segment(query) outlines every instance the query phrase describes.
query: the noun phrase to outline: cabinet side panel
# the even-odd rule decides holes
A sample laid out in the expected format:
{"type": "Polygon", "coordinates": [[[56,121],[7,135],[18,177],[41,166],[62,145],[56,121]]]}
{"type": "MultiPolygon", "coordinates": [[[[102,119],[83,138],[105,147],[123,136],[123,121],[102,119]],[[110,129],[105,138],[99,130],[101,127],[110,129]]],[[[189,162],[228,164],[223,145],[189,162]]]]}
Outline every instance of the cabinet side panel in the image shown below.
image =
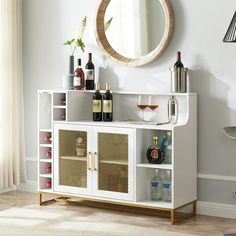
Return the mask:
{"type": "Polygon", "coordinates": [[[173,149],[174,170],[173,173],[173,196],[174,208],[175,208],[197,199],[197,100],[196,96],[189,96],[189,119],[186,126],[174,128],[173,149]]]}

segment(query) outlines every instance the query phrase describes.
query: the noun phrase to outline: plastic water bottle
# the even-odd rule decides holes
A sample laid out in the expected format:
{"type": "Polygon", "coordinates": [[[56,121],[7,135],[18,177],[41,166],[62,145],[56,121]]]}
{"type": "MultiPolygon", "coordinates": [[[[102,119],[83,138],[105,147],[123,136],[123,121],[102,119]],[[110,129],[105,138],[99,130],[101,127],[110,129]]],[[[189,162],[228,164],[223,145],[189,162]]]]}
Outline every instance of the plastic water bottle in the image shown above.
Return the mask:
{"type": "Polygon", "coordinates": [[[163,181],[163,201],[167,202],[171,202],[172,200],[172,190],[171,175],[171,171],[169,170],[166,171],[166,176],[163,181]]]}
{"type": "Polygon", "coordinates": [[[151,200],[155,201],[159,201],[162,200],[162,183],[160,175],[160,172],[157,168],[155,171],[155,175],[151,182],[151,200]]]}
{"type": "Polygon", "coordinates": [[[171,164],[172,160],[171,162],[172,158],[172,144],[171,133],[172,132],[168,131],[165,139],[163,145],[164,152],[165,154],[165,158],[163,162],[165,164],[171,164]]]}

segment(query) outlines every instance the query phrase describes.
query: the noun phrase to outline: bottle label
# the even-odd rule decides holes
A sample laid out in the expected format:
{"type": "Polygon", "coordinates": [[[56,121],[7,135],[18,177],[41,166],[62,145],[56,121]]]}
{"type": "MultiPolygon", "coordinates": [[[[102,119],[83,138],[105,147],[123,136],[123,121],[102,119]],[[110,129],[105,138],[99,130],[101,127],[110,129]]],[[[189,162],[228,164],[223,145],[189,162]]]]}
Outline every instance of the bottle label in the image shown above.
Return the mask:
{"type": "Polygon", "coordinates": [[[93,111],[94,113],[98,113],[102,112],[101,104],[101,100],[93,100],[93,111]]]}
{"type": "Polygon", "coordinates": [[[94,80],[94,69],[86,69],[85,72],[86,76],[86,80],[94,80]]]}
{"type": "Polygon", "coordinates": [[[73,84],[75,86],[81,86],[81,77],[77,77],[75,75],[74,79],[73,84]]]}
{"type": "Polygon", "coordinates": [[[155,149],[153,149],[150,154],[153,159],[157,159],[158,157],[158,151],[155,149]]]}
{"type": "Polygon", "coordinates": [[[112,100],[103,100],[103,112],[106,113],[112,113],[112,100]]]}
{"type": "Polygon", "coordinates": [[[171,189],[171,182],[164,182],[163,184],[163,188],[167,189],[171,189]]]}
{"type": "Polygon", "coordinates": [[[152,181],[151,183],[151,187],[158,188],[159,182],[157,181],[152,181]]]}

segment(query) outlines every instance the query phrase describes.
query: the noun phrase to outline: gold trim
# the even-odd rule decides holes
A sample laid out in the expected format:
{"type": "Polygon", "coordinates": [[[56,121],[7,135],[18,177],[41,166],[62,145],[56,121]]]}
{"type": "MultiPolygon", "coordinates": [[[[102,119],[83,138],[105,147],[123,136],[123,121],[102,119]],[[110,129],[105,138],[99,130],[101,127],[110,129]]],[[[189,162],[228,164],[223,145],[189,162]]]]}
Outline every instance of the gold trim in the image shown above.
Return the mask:
{"type": "Polygon", "coordinates": [[[98,170],[98,166],[97,165],[98,159],[97,152],[94,152],[94,166],[93,170],[96,171],[98,170]]]}
{"type": "MultiPolygon", "coordinates": [[[[162,216],[167,216],[168,211],[170,214],[170,220],[171,224],[174,224],[185,219],[196,215],[196,200],[185,204],[181,206],[174,209],[168,208],[157,207],[153,206],[141,205],[135,203],[123,202],[116,202],[111,200],[95,199],[87,197],[75,196],[74,196],[63,194],[56,193],[42,192],[38,192],[39,201],[39,205],[45,205],[51,203],[57,202],[58,201],[68,203],[67,201],[71,198],[77,198],[86,201],[94,202],[112,204],[117,206],[115,207],[109,207],[109,209],[121,210],[117,207],[119,206],[123,206],[134,207],[144,209],[150,209],[159,211],[163,211],[162,216]],[[194,205],[193,206],[193,210],[191,212],[187,213],[179,213],[175,211],[190,204],[194,205]],[[42,194],[44,194],[54,196],[59,196],[57,198],[45,201],[42,201],[42,194]]],[[[132,210],[133,212],[138,213],[143,213],[136,210],[132,210]]],[[[104,208],[108,208],[105,206],[101,207],[104,208]]],[[[147,213],[150,214],[154,214],[151,212],[147,213]]],[[[128,209],[125,210],[129,211],[128,209]]]]}
{"type": "Polygon", "coordinates": [[[92,170],[91,163],[91,159],[92,153],[90,151],[88,154],[88,170],[92,170]]]}

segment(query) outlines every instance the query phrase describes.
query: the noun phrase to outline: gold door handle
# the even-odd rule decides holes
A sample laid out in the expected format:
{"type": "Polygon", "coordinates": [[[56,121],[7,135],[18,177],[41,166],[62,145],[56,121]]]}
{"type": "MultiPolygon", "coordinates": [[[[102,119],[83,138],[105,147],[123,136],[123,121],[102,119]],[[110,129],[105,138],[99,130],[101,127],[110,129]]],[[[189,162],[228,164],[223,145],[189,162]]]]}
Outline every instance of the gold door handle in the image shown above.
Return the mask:
{"type": "Polygon", "coordinates": [[[92,170],[92,164],[91,166],[92,157],[91,159],[92,155],[92,152],[89,152],[88,155],[87,159],[88,157],[87,163],[88,161],[87,165],[88,163],[88,170],[92,170]]]}
{"type": "Polygon", "coordinates": [[[94,152],[94,169],[93,167],[94,171],[97,171],[98,169],[97,163],[98,161],[98,157],[97,152],[94,152]]]}

